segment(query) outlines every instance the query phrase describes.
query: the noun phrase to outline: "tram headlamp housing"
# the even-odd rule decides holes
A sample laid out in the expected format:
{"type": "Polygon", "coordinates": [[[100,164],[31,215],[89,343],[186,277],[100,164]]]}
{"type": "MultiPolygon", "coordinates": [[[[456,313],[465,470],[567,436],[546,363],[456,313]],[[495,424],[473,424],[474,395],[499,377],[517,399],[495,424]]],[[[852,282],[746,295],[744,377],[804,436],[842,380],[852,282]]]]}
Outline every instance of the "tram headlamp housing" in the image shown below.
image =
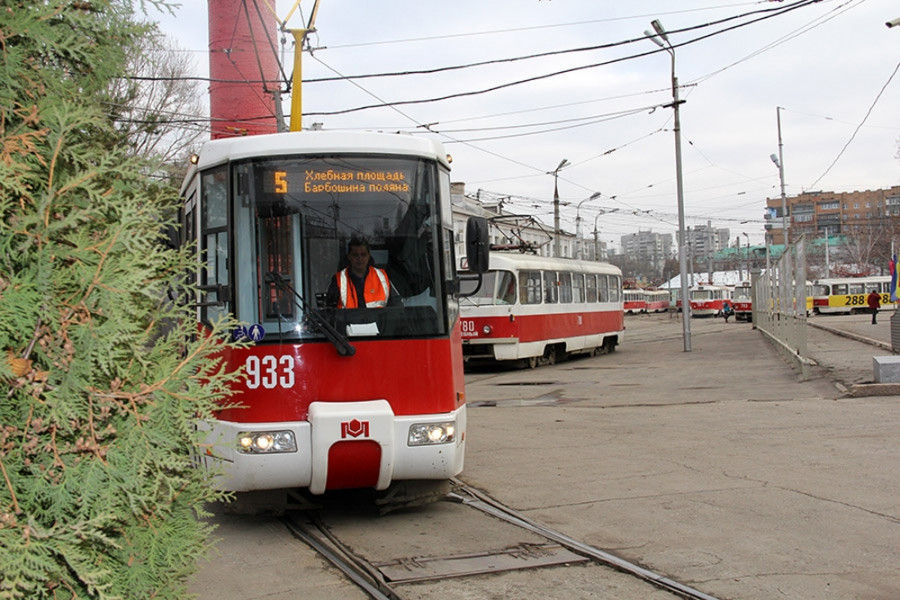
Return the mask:
{"type": "Polygon", "coordinates": [[[419,423],[411,425],[409,429],[408,440],[408,446],[416,446],[435,445],[453,443],[456,438],[456,424],[453,420],[449,422],[429,423],[419,423]]]}
{"type": "Polygon", "coordinates": [[[245,454],[268,454],[297,452],[297,446],[296,439],[293,432],[289,430],[281,431],[269,431],[243,432],[238,435],[238,452],[245,454]]]}

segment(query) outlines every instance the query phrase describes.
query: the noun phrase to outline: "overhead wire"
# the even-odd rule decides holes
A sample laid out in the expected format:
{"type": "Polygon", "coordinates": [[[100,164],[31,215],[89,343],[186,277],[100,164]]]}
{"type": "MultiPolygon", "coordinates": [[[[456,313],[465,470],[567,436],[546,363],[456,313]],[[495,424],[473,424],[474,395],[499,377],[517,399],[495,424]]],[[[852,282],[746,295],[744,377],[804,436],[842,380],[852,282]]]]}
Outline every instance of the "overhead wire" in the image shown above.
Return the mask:
{"type": "MultiPolygon", "coordinates": [[[[490,86],[485,88],[422,99],[394,101],[390,105],[403,105],[422,104],[480,95],[524,84],[626,61],[668,51],[660,47],[647,51],[594,63],[567,68],[490,86]]],[[[800,0],[792,4],[774,9],[761,10],[746,14],[763,14],[760,17],[685,41],[673,44],[674,48],[683,47],[738,28],[745,27],[807,6],[822,0],[800,0]]],[[[608,44],[580,49],[574,49],[514,58],[514,60],[524,60],[541,56],[554,55],[631,44],[645,40],[644,36],[608,44]]],[[[385,107],[384,104],[367,105],[331,111],[308,112],[309,115],[322,116],[338,115],[385,107]]],[[[715,22],[669,31],[670,35],[718,25],[739,17],[730,17],[715,22]]],[[[442,68],[446,70],[489,64],[490,60],[479,63],[442,68]]],[[[415,72],[390,74],[386,73],[364,76],[394,76],[415,72]]],[[[497,59],[497,63],[511,59],[497,59]]],[[[307,80],[311,83],[316,80],[307,80]]]]}
{"type": "Polygon", "coordinates": [[[857,126],[848,140],[833,161],[826,169],[808,188],[813,189],[819,181],[825,177],[837,163],[853,141],[869,117],[883,94],[900,69],[900,62],[894,68],[887,80],[878,93],[861,121],[857,126]]]}

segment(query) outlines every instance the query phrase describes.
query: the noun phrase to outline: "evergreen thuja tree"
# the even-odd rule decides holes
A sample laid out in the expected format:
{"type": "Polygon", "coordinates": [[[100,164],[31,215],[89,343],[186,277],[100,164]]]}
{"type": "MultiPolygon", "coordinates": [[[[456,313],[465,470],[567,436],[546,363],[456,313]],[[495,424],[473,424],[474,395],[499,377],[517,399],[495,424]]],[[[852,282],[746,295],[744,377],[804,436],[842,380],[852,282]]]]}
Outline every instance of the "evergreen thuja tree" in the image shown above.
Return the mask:
{"type": "Polygon", "coordinates": [[[193,423],[224,396],[229,377],[215,357],[229,325],[223,322],[212,336],[197,336],[192,309],[174,300],[193,295],[183,284],[190,265],[189,251],[166,248],[161,234],[178,207],[174,192],[154,182],[154,167],[129,156],[104,109],[111,80],[121,75],[130,48],[149,30],[136,21],[130,1],[40,1],[0,2],[0,329],[0,598],[185,598],[185,579],[208,544],[209,527],[201,518],[204,503],[217,498],[204,472],[191,464],[199,442],[193,423]]]}

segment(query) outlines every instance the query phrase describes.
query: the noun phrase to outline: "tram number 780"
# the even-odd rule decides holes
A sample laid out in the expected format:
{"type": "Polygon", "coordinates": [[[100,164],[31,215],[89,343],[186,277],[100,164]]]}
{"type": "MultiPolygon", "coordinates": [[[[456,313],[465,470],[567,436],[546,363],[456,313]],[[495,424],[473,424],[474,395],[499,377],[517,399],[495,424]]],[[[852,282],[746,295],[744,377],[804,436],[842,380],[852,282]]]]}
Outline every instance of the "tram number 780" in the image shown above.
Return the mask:
{"type": "Polygon", "coordinates": [[[270,355],[260,356],[251,355],[247,357],[245,364],[246,384],[247,389],[257,389],[261,386],[266,389],[273,389],[277,387],[292,388],[294,384],[293,356],[283,355],[279,357],[270,355]]]}

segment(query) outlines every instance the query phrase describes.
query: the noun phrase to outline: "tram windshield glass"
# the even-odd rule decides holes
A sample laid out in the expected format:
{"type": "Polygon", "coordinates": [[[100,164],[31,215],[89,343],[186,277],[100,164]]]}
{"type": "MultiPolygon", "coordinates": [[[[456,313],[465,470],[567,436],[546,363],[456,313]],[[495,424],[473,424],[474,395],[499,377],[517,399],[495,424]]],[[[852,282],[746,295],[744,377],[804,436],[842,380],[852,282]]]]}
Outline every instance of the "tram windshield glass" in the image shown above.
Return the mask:
{"type": "Polygon", "coordinates": [[[460,282],[460,292],[463,304],[476,305],[505,305],[516,304],[516,283],[515,276],[511,271],[501,270],[499,271],[489,271],[483,274],[482,283],[475,294],[471,294],[477,284],[477,280],[465,279],[460,282]]]}
{"type": "Polygon", "coordinates": [[[229,296],[234,306],[228,307],[240,321],[256,326],[255,335],[267,340],[318,338],[323,334],[315,322],[323,318],[341,334],[350,337],[393,337],[443,335],[448,329],[444,282],[452,265],[452,244],[443,250],[436,164],[415,158],[343,155],[332,157],[265,158],[233,164],[231,177],[234,261],[229,261],[234,289],[229,296]],[[386,275],[389,289],[385,307],[337,308],[334,283],[336,274],[349,266],[348,245],[351,239],[365,239],[371,255],[370,268],[377,267],[386,275]]]}

